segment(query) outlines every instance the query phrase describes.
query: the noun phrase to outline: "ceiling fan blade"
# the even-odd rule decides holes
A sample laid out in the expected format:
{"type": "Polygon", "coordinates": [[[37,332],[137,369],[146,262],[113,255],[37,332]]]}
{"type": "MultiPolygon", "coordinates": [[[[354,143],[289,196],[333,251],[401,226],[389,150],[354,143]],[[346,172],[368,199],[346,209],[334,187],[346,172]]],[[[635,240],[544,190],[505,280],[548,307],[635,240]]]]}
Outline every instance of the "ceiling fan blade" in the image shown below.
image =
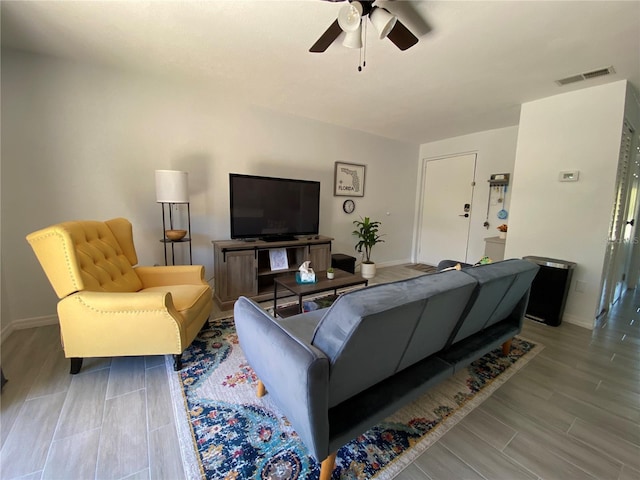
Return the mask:
{"type": "Polygon", "coordinates": [[[421,2],[407,1],[394,1],[389,4],[390,11],[400,19],[402,19],[414,35],[420,38],[430,33],[433,29],[425,17],[417,9],[416,4],[421,2]]]}
{"type": "Polygon", "coordinates": [[[412,33],[398,20],[393,28],[388,35],[387,38],[393,42],[400,50],[404,51],[418,43],[418,38],[412,33]]]}
{"type": "Polygon", "coordinates": [[[325,51],[338,37],[342,31],[338,23],[337,18],[322,35],[315,43],[310,49],[309,52],[316,53],[321,53],[325,51]]]}

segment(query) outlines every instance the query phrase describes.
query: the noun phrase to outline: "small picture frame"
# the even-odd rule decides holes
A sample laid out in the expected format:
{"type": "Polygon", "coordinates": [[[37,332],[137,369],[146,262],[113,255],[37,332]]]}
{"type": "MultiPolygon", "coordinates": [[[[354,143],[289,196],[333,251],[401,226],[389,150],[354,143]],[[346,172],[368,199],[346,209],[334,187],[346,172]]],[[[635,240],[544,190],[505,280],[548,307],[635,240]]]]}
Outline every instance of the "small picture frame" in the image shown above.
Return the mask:
{"type": "Polygon", "coordinates": [[[334,196],[364,197],[365,177],[366,166],[364,165],[340,162],[335,162],[334,183],[334,196]]]}
{"type": "Polygon", "coordinates": [[[271,271],[285,270],[289,268],[288,262],[287,253],[285,248],[274,248],[269,250],[270,261],[270,265],[271,271]]]}

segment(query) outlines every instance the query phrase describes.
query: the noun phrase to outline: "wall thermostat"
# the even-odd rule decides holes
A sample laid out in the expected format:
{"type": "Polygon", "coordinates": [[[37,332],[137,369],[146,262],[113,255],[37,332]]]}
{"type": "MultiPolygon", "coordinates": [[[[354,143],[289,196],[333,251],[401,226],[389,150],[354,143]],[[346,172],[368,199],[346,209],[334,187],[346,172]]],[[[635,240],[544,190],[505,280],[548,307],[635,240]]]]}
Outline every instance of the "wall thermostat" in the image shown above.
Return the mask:
{"type": "Polygon", "coordinates": [[[579,180],[579,171],[575,170],[576,171],[561,171],[559,174],[559,181],[564,182],[575,182],[579,180]]]}

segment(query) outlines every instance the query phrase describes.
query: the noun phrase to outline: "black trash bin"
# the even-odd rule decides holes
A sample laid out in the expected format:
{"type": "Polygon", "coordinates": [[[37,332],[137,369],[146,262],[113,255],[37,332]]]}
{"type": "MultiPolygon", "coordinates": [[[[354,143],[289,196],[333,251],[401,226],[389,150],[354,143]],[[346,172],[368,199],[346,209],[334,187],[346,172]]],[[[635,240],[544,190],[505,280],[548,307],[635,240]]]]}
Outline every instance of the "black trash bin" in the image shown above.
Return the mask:
{"type": "Polygon", "coordinates": [[[524,259],[537,264],[540,268],[532,283],[529,301],[525,317],[552,326],[557,326],[561,324],[572,275],[577,263],[552,258],[532,256],[525,256],[524,259]]]}

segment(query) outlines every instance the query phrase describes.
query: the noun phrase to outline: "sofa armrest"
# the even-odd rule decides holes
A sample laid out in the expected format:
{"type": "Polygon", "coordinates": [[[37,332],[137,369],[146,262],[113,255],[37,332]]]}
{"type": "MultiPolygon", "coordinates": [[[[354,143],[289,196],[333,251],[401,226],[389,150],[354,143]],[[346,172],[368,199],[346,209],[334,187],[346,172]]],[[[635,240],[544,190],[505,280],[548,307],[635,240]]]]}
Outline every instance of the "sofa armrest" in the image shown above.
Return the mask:
{"type": "Polygon", "coordinates": [[[311,453],[319,460],[324,460],[329,454],[328,390],[329,370],[329,362],[323,352],[298,338],[291,332],[286,330],[270,315],[254,302],[241,296],[236,302],[234,308],[234,318],[241,347],[249,363],[265,386],[268,392],[290,422],[311,453]]]}
{"type": "Polygon", "coordinates": [[[201,265],[180,265],[176,266],[144,266],[134,267],[134,270],[140,279],[144,288],[174,285],[190,285],[208,284],[204,279],[204,267],[201,265]]]}
{"type": "Polygon", "coordinates": [[[60,322],[61,332],[66,357],[82,357],[170,354],[180,354],[187,345],[186,327],[181,316],[174,307],[171,294],[167,292],[96,292],[82,291],[64,298],[58,304],[58,314],[60,322]]]}

